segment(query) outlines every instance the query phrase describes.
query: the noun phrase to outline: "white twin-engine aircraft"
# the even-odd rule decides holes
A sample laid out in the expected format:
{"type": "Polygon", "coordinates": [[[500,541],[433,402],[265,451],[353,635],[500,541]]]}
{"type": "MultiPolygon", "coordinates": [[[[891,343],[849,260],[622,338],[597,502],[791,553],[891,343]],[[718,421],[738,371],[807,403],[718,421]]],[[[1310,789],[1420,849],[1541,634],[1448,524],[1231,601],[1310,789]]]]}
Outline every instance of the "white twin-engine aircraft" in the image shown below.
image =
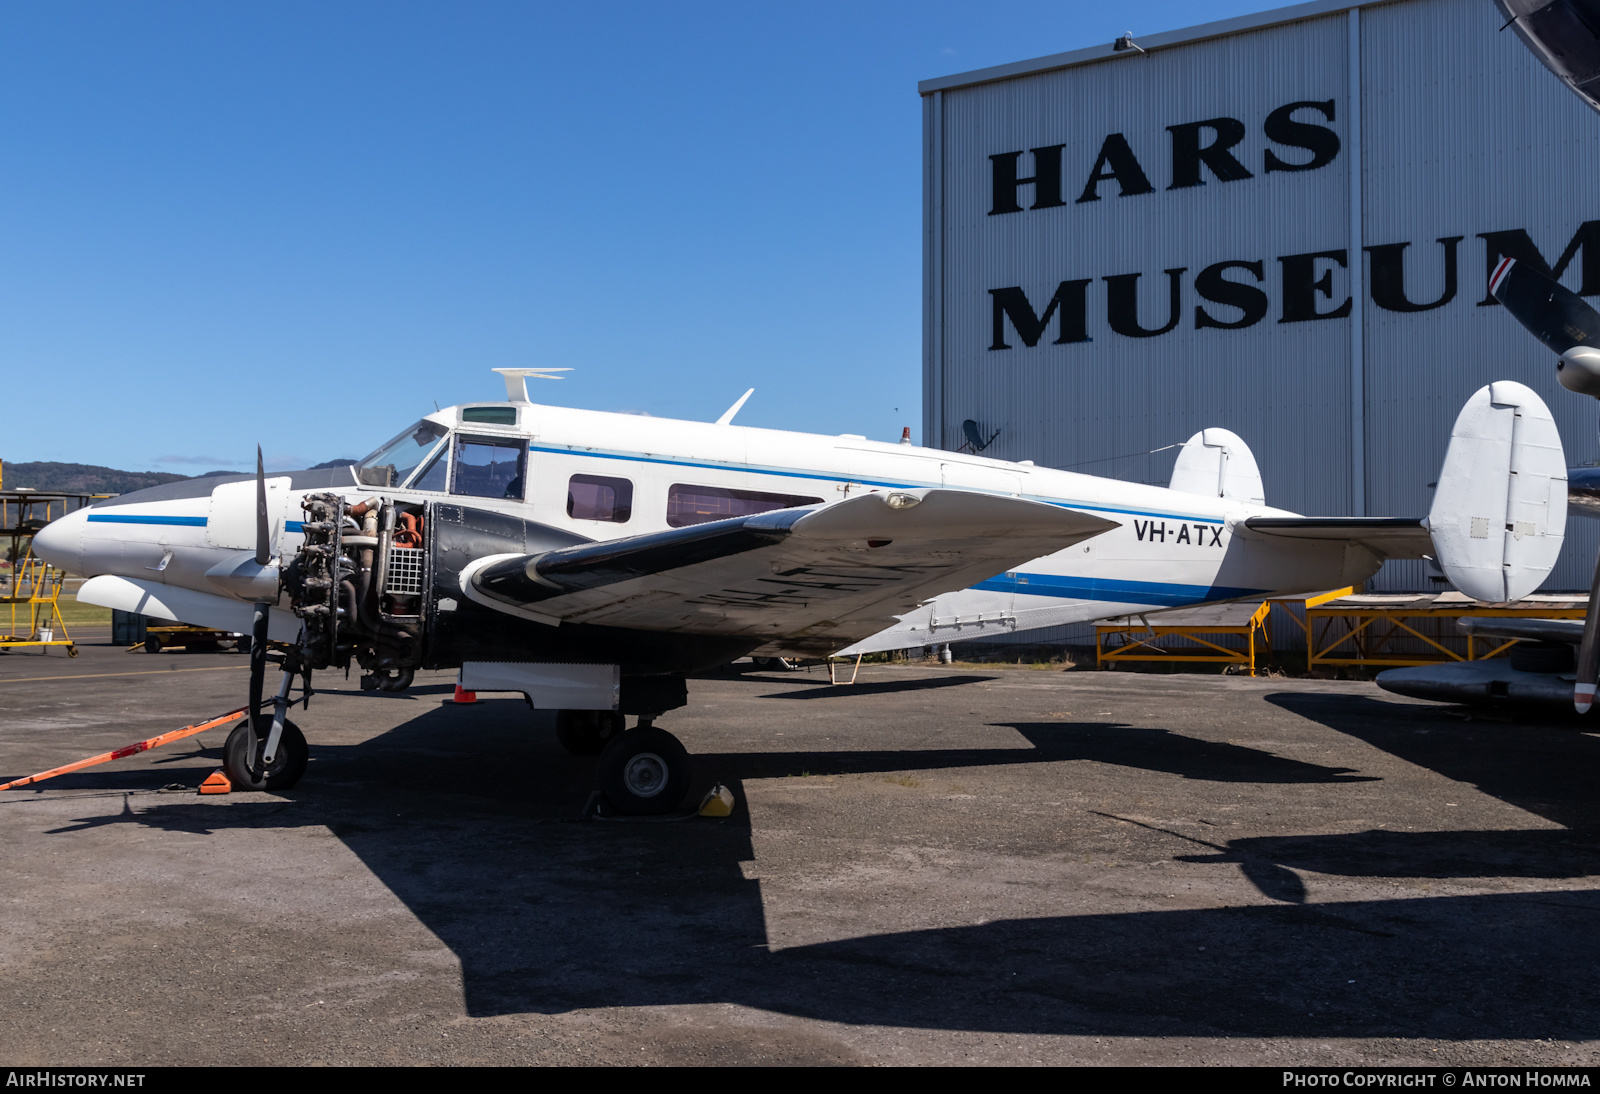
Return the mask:
{"type": "Polygon", "coordinates": [[[557,370],[504,369],[508,401],[459,405],[426,416],[354,467],[263,475],[189,480],[105,500],[52,523],[35,538],[35,552],[54,565],[89,576],[78,599],[118,609],[253,634],[250,708],[224,747],[227,774],[241,788],[286,789],[305,772],[308,746],[286,714],[296,678],[308,694],[311,669],[363,667],[362,687],[401,690],[418,669],[459,669],[463,688],[524,693],[536,707],[556,710],[560,741],[574,753],[600,753],[600,790],[619,812],[670,812],[687,792],[687,753],[654,719],[686,703],[685,675],[751,654],[807,657],[931,642],[929,612],[1009,612],[1021,627],[1359,584],[1387,558],[1434,557],[1459,588],[1480,600],[1511,600],[1535,589],[1556,561],[1566,521],[1566,470],[1559,438],[1546,407],[1527,386],[1501,381],[1477,392],[1458,419],[1428,519],[1306,518],[1266,506],[1254,457],[1232,433],[1206,429],[1186,444],[1168,489],[913,446],[732,426],[738,404],[712,424],[533,405],[525,380],[557,370]],[[282,673],[276,698],[262,701],[269,637],[282,673]]]}

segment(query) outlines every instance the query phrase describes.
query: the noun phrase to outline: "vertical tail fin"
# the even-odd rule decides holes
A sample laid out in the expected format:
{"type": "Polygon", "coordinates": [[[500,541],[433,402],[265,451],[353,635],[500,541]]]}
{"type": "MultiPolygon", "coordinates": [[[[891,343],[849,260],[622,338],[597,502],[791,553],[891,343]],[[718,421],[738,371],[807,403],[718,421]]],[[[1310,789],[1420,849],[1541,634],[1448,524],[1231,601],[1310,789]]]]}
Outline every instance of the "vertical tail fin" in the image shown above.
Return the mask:
{"type": "Polygon", "coordinates": [[[1465,404],[1454,426],[1428,521],[1437,561],[1457,589],[1477,600],[1497,602],[1519,599],[1538,588],[1554,566],[1564,539],[1567,500],[1566,463],[1558,431],[1547,407],[1536,393],[1521,383],[1501,380],[1478,390],[1465,404]]]}
{"type": "Polygon", "coordinates": [[[1244,441],[1229,430],[1209,427],[1193,435],[1184,445],[1178,456],[1169,485],[1169,489],[1212,497],[1222,497],[1255,504],[1265,504],[1264,491],[1259,470],[1252,453],[1244,441]]]}

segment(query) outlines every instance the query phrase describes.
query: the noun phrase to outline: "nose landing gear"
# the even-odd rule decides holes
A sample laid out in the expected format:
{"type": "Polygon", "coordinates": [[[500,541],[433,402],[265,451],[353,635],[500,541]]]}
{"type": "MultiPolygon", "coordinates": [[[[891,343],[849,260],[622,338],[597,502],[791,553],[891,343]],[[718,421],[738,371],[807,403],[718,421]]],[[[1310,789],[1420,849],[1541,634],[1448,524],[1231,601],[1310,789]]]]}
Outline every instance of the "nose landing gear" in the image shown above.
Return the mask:
{"type": "Polygon", "coordinates": [[[304,774],[309,760],[308,745],[299,728],[291,721],[284,721],[275,757],[269,764],[263,758],[272,723],[271,717],[257,715],[253,727],[250,721],[241,721],[230,734],[224,746],[223,769],[234,787],[241,790],[281,791],[294,786],[304,774]]]}

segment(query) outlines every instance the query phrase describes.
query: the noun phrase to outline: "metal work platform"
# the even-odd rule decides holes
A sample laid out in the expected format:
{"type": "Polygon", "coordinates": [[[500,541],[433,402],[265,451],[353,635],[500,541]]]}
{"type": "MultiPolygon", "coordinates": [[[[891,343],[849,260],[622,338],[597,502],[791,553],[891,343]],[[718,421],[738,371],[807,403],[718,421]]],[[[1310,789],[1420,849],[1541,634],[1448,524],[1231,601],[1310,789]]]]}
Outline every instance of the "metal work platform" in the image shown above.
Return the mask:
{"type": "Polygon", "coordinates": [[[101,495],[82,493],[0,489],[0,541],[6,552],[0,563],[0,629],[0,651],[31,647],[40,648],[41,652],[52,646],[64,646],[71,657],[78,654],[60,612],[59,601],[65,574],[32,555],[32,536],[52,520],[85,505],[101,495]]]}
{"type": "Polygon", "coordinates": [[[1586,594],[1534,594],[1514,603],[1482,603],[1454,591],[1438,594],[1346,595],[1308,606],[1304,612],[1309,666],[1372,666],[1395,667],[1487,659],[1503,654],[1515,641],[1463,634],[1455,624],[1460,618],[1583,619],[1587,603],[1586,594]]]}
{"type": "Polygon", "coordinates": [[[1396,667],[1487,659],[1503,655],[1515,641],[1465,634],[1456,625],[1460,618],[1510,617],[1514,618],[1583,619],[1588,598],[1581,594],[1534,594],[1518,602],[1494,604],[1474,601],[1459,593],[1366,595],[1347,588],[1304,596],[1211,605],[1108,619],[1095,624],[1097,666],[1104,668],[1117,662],[1208,662],[1246,666],[1254,676],[1261,651],[1272,654],[1271,617],[1274,606],[1289,616],[1304,638],[1308,667],[1396,667]],[[1233,645],[1223,644],[1225,636],[1238,636],[1233,645]]]}
{"type": "Polygon", "coordinates": [[[1271,654],[1270,630],[1265,625],[1271,609],[1271,601],[1214,604],[1154,614],[1153,624],[1148,614],[1113,618],[1096,624],[1096,667],[1127,661],[1156,662],[1204,662],[1244,665],[1255,676],[1258,645],[1271,654]],[[1243,649],[1232,648],[1212,639],[1227,635],[1244,636],[1243,649]],[[1109,637],[1116,648],[1105,648],[1109,637]]]}

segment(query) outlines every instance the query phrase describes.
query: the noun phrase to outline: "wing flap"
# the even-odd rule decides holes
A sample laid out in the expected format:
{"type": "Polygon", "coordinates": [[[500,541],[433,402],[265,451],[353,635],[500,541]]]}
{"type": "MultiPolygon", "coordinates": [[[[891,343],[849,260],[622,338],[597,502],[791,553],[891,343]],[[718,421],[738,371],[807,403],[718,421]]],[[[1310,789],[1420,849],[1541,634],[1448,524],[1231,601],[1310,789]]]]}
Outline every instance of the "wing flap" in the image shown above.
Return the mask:
{"type": "Polygon", "coordinates": [[[1117,526],[1115,521],[1058,506],[1011,497],[945,489],[900,492],[898,509],[882,494],[869,494],[816,508],[783,510],[659,533],[529,555],[485,558],[462,574],[462,587],[474,600],[513,614],[644,630],[757,636],[798,648],[835,649],[882,629],[923,599],[975,583],[1022,562],[1052,552],[1117,526]]]}

